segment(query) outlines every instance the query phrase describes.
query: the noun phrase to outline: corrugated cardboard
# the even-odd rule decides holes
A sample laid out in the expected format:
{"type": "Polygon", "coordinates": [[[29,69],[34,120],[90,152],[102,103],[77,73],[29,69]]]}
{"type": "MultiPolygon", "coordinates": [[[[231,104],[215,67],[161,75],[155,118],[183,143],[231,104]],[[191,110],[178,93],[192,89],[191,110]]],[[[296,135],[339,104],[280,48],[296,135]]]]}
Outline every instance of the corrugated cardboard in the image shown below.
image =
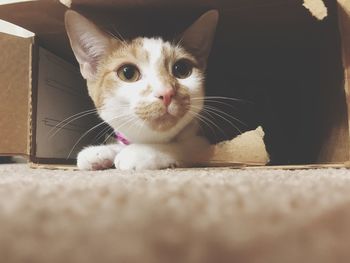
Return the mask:
{"type": "Polygon", "coordinates": [[[0,127],[1,134],[0,147],[2,154],[25,154],[29,155],[28,135],[30,132],[30,111],[31,73],[31,51],[32,39],[26,39],[4,34],[0,34],[1,51],[0,54],[0,73],[1,77],[0,92],[0,96],[1,100],[0,107],[1,116],[0,127]]]}
{"type": "MultiPolygon", "coordinates": [[[[107,30],[121,33],[124,37],[161,35],[166,38],[171,38],[180,32],[204,11],[213,8],[219,9],[221,17],[208,69],[208,95],[238,97],[255,102],[253,107],[246,104],[236,105],[238,110],[223,108],[227,112],[246,121],[247,127],[237,124],[239,130],[253,129],[262,124],[267,134],[266,143],[276,164],[332,164],[337,165],[349,161],[349,102],[348,83],[350,52],[348,52],[350,30],[349,5],[346,1],[307,1],[310,12],[299,2],[290,0],[274,1],[187,0],[175,1],[154,0],[150,1],[122,0],[74,0],[61,2],[82,13],[107,30]],[[319,21],[309,13],[322,9],[323,18],[326,11],[328,16],[319,21]]],[[[36,33],[35,44],[33,39],[19,39],[1,35],[0,44],[15,40],[16,51],[12,48],[15,58],[11,59],[6,74],[0,71],[1,83],[8,87],[11,83],[16,83],[16,89],[11,90],[12,97],[23,103],[15,109],[16,117],[10,117],[12,106],[5,98],[5,91],[1,90],[1,126],[3,134],[10,140],[0,142],[0,148],[3,153],[15,153],[30,154],[35,162],[62,161],[54,156],[36,155],[37,126],[36,119],[38,115],[36,111],[38,68],[38,46],[42,47],[68,62],[76,63],[70,48],[64,28],[63,17],[65,11],[68,7],[57,1],[46,0],[0,5],[0,18],[25,28],[36,33]],[[20,71],[29,78],[22,81],[12,82],[15,76],[19,76],[20,71]],[[15,129],[17,134],[11,134],[15,129]],[[31,69],[33,59],[33,72],[31,69]]],[[[240,133],[224,121],[220,122],[225,134],[211,135],[214,142],[230,138],[240,133]]]]}

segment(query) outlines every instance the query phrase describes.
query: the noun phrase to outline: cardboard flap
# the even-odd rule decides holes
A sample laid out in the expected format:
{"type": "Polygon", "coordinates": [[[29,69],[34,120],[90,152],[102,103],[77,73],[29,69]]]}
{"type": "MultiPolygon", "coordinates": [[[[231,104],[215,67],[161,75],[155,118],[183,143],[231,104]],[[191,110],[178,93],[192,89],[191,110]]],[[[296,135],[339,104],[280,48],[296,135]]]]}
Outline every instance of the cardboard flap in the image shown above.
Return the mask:
{"type": "MultiPolygon", "coordinates": [[[[350,3],[343,0],[339,0],[339,6],[338,10],[339,14],[339,19],[340,31],[342,39],[342,54],[344,73],[345,78],[344,82],[344,86],[347,106],[347,115],[349,120],[350,112],[350,94],[349,90],[350,76],[350,51],[349,47],[350,43],[350,34],[349,36],[350,29],[350,3]]],[[[348,132],[346,140],[349,145],[349,134],[348,132]]],[[[350,131],[350,121],[348,121],[349,129],[350,131]]],[[[350,155],[349,151],[348,154],[350,155]]]]}
{"type": "Polygon", "coordinates": [[[42,0],[38,1],[33,1],[8,4],[0,4],[0,18],[7,21],[24,28],[34,33],[39,37],[40,45],[49,49],[61,56],[67,59],[71,59],[72,55],[65,31],[64,22],[64,14],[67,8],[57,0],[42,0]]]}
{"type": "Polygon", "coordinates": [[[2,19],[22,27],[26,29],[39,35],[55,34],[64,32],[64,26],[63,19],[65,11],[68,8],[57,1],[44,1],[34,1],[24,2],[9,4],[0,4],[0,15],[1,19],[2,19]]]}
{"type": "Polygon", "coordinates": [[[305,21],[315,20],[301,4],[300,2],[287,0],[275,1],[270,0],[262,2],[257,0],[243,1],[220,0],[216,1],[208,0],[185,0],[175,1],[153,0],[149,1],[129,0],[39,0],[9,4],[0,4],[0,18],[20,26],[35,33],[39,37],[40,45],[69,61],[75,61],[73,57],[65,31],[63,17],[66,9],[70,7],[79,11],[113,34],[119,33],[127,38],[141,35],[150,36],[158,35],[167,38],[173,38],[177,33],[181,32],[203,12],[214,8],[220,10],[220,24],[217,35],[218,41],[231,44],[237,40],[237,35],[243,35],[247,32],[255,31],[259,32],[264,27],[279,30],[284,27],[302,25],[305,21]],[[227,34],[227,27],[236,34],[227,34]]]}
{"type": "Polygon", "coordinates": [[[299,1],[282,0],[278,1],[270,0],[263,1],[257,0],[243,1],[221,0],[181,0],[177,1],[167,0],[152,0],[148,1],[132,0],[60,0],[69,6],[79,11],[101,24],[113,23],[119,31],[125,31],[125,33],[138,31],[138,34],[151,34],[155,32],[163,36],[164,34],[184,29],[200,15],[207,10],[212,9],[218,9],[220,14],[220,25],[218,29],[218,39],[227,43],[231,43],[236,40],[235,34],[226,34],[229,28],[232,32],[259,31],[265,27],[277,28],[280,30],[286,26],[293,26],[300,25],[311,20],[316,21],[302,5],[299,1]],[[126,26],[127,30],[123,29],[126,26]]]}
{"type": "Polygon", "coordinates": [[[4,34],[0,34],[1,49],[7,52],[0,52],[0,77],[1,81],[0,92],[0,110],[1,114],[0,125],[0,132],[1,136],[0,145],[0,155],[11,155],[18,154],[29,155],[29,129],[30,109],[29,105],[30,97],[30,87],[31,79],[28,70],[31,66],[31,46],[32,39],[28,38],[22,38],[4,34]]]}

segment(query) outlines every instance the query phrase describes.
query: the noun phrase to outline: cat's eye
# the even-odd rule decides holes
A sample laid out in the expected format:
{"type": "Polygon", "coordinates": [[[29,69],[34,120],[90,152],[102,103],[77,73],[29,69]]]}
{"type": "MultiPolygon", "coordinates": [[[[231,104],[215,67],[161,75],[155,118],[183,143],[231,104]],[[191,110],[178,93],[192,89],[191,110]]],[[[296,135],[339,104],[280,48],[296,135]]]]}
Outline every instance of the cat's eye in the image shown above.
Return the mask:
{"type": "Polygon", "coordinates": [[[139,80],[141,76],[139,69],[134,65],[132,64],[124,64],[117,70],[117,74],[120,79],[126,82],[135,82],[139,80]]]}
{"type": "Polygon", "coordinates": [[[185,59],[180,59],[174,64],[172,69],[172,73],[175,77],[180,79],[184,79],[188,77],[192,74],[193,66],[190,61],[189,61],[185,59]]]}

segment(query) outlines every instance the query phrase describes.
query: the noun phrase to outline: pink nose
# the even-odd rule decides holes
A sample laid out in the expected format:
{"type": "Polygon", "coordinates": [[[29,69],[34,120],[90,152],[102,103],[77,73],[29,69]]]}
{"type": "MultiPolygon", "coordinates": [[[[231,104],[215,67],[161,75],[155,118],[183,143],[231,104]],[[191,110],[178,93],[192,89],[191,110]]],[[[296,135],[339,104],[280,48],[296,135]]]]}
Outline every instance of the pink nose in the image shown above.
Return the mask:
{"type": "Polygon", "coordinates": [[[174,97],[175,93],[174,89],[170,88],[169,89],[165,89],[159,92],[156,96],[158,98],[162,100],[165,106],[169,106],[173,97],[174,97]]]}

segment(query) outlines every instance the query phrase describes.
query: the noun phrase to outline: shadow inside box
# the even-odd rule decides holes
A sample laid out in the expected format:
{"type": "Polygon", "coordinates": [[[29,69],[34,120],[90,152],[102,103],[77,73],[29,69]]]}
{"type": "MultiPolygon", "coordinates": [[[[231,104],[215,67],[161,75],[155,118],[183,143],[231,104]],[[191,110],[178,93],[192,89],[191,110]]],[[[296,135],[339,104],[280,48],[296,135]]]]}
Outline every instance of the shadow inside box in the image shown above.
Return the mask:
{"type": "Polygon", "coordinates": [[[14,163],[14,160],[13,162],[12,157],[5,156],[1,156],[3,157],[0,157],[0,164],[13,163],[14,163]]]}
{"type": "Polygon", "coordinates": [[[26,163],[27,161],[24,157],[18,156],[0,156],[0,164],[18,163],[26,163]]]}

